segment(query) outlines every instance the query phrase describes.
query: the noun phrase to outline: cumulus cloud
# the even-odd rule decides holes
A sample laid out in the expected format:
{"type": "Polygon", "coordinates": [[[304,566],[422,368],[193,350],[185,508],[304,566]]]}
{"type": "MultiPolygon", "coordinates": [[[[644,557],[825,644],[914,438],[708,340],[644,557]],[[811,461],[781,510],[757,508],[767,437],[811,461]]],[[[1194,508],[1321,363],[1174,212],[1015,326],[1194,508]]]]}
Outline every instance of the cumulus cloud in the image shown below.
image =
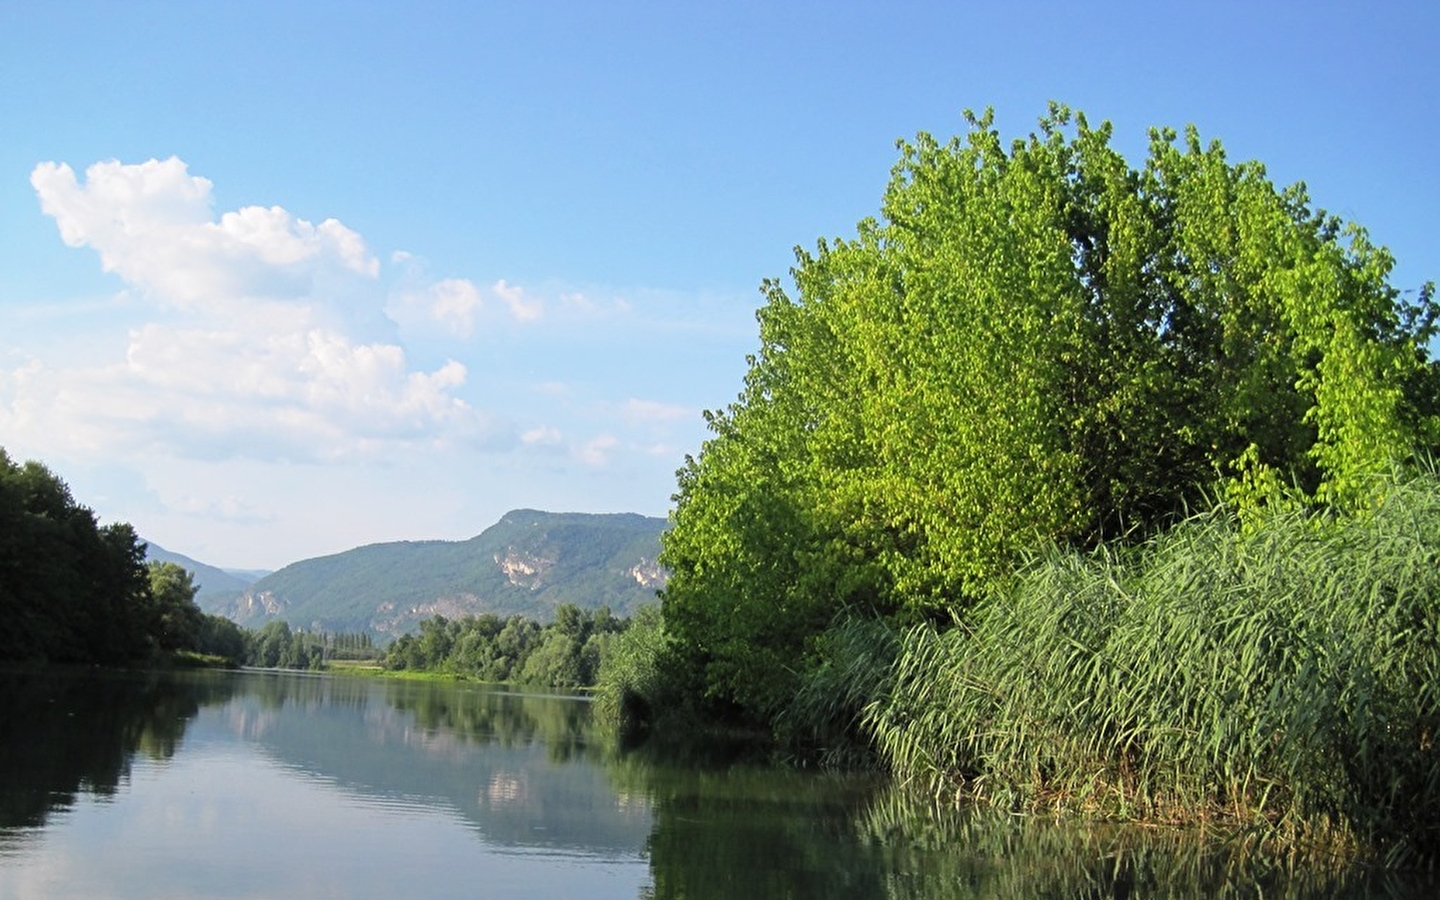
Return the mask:
{"type": "MultiPolygon", "coordinates": [[[[380,451],[395,444],[503,441],[492,421],[457,395],[467,380],[466,367],[452,360],[429,372],[412,369],[402,346],[375,334],[386,304],[377,262],[361,236],[333,218],[315,225],[279,207],[249,206],[215,216],[211,181],[190,174],[183,161],[175,158],[132,165],[106,161],[87,168],[83,182],[67,164],[49,162],[35,167],[31,179],[44,212],[53,218],[66,244],[95,250],[104,269],[117,275],[143,300],[155,305],[150,320],[117,337],[115,358],[79,366],[55,366],[32,360],[0,379],[0,427],[49,436],[79,451],[162,448],[180,456],[240,455],[273,458],[335,458],[380,451]]],[[[480,299],[470,282],[453,278],[427,288],[428,313],[454,330],[468,330],[480,299]]]]}
{"type": "MultiPolygon", "coordinates": [[[[536,322],[545,315],[545,303],[519,287],[511,285],[502,279],[486,290],[466,279],[450,278],[436,282],[410,286],[398,292],[388,305],[387,312],[404,330],[420,333],[432,332],[437,328],[455,337],[468,338],[475,332],[478,323],[488,308],[498,312],[487,314],[493,319],[497,315],[521,323],[536,322]]],[[[410,280],[423,280],[424,264],[410,253],[397,253],[391,258],[407,270],[410,280]]]]}
{"type": "Polygon", "coordinates": [[[232,303],[262,299],[297,299],[354,278],[372,280],[378,276],[378,262],[368,251],[360,236],[333,218],[315,225],[278,207],[249,206],[214,217],[211,181],[188,173],[187,165],[175,157],[132,165],[111,161],[89,166],[83,184],[66,163],[40,163],[30,176],[44,212],[55,220],[63,240],[73,247],[89,247],[98,253],[103,267],[162,302],[179,306],[233,309],[232,303]]]}
{"type": "Polygon", "coordinates": [[[131,331],[123,362],[93,367],[58,368],[32,361],[0,383],[0,393],[13,399],[0,409],[0,424],[9,432],[47,436],[50,445],[81,454],[154,451],[199,458],[240,456],[293,459],[336,459],[370,454],[399,443],[494,442],[500,435],[488,418],[451,393],[466,380],[465,367],[453,361],[430,373],[408,370],[402,348],[383,344],[356,344],[341,335],[320,331],[268,335],[183,329],[154,324],[131,331]]]}
{"type": "Polygon", "coordinates": [[[480,292],[470,281],[462,279],[446,279],[436,284],[430,291],[431,296],[430,311],[435,320],[447,326],[454,332],[462,336],[468,336],[473,330],[475,315],[481,304],[480,292]]]}
{"type": "Polygon", "coordinates": [[[419,288],[400,292],[387,307],[388,314],[406,330],[423,332],[437,326],[446,333],[463,338],[469,337],[474,331],[477,317],[483,306],[481,291],[467,279],[450,278],[419,288]]]}

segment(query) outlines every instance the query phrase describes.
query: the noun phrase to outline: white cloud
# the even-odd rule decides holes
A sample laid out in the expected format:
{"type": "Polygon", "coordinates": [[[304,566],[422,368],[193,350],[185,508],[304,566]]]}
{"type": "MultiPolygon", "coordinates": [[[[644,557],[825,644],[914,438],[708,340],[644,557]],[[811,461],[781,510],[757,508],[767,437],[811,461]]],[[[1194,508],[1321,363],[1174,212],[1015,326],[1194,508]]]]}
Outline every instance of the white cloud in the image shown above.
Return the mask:
{"type": "Polygon", "coordinates": [[[45,437],[50,446],[72,453],[159,451],[190,457],[254,456],[293,459],[332,459],[372,453],[389,444],[494,439],[494,431],[487,418],[450,393],[466,381],[465,367],[453,361],[432,372],[409,371],[401,348],[383,344],[356,344],[339,335],[319,330],[262,335],[218,331],[184,330],[153,324],[132,332],[123,363],[66,369],[30,362],[0,384],[14,400],[0,410],[0,425],[8,432],[45,437]]]}
{"type": "Polygon", "coordinates": [[[480,293],[472,282],[462,279],[446,279],[436,284],[431,290],[432,300],[429,311],[436,320],[458,335],[468,337],[473,330],[475,315],[481,304],[480,293]]]}
{"type": "MultiPolygon", "coordinates": [[[[87,168],[83,184],[66,164],[42,163],[30,178],[45,212],[53,217],[67,245],[95,249],[103,267],[139,291],[140,313],[150,319],[114,336],[112,358],[61,366],[30,359],[0,379],[0,429],[80,453],[162,449],[179,457],[243,456],[284,459],[329,459],[374,453],[394,444],[451,444],[504,440],[490,419],[458,396],[468,377],[465,366],[452,360],[429,372],[412,370],[403,347],[375,334],[386,331],[378,265],[361,236],[332,218],[315,225],[279,207],[246,207],[215,217],[210,181],[189,174],[184,162],[174,158],[131,165],[105,161],[87,168]]],[[[428,313],[454,330],[469,330],[480,293],[467,281],[451,278],[427,289],[428,313]]]]}
{"type": "Polygon", "coordinates": [[[625,421],[631,424],[653,424],[680,421],[697,417],[697,412],[686,407],[654,401],[632,398],[625,404],[622,414],[625,421]]]}
{"type": "Polygon", "coordinates": [[[602,467],[609,463],[612,453],[619,444],[618,439],[611,435],[606,434],[595,437],[578,449],[576,454],[579,459],[588,465],[602,467]]]}
{"type": "Polygon", "coordinates": [[[446,332],[462,338],[469,337],[474,331],[476,317],[482,307],[481,293],[473,283],[465,279],[445,279],[420,289],[401,293],[387,306],[387,312],[405,329],[423,328],[432,323],[440,325],[446,332]]]}
{"type": "Polygon", "coordinates": [[[546,312],[546,303],[525,290],[502,279],[483,291],[468,279],[450,278],[434,282],[425,281],[425,262],[409,253],[396,253],[392,259],[405,270],[407,281],[416,282],[397,292],[385,311],[405,330],[419,334],[433,333],[436,325],[452,336],[467,338],[474,333],[478,321],[488,308],[492,317],[506,317],[518,323],[530,323],[542,319],[546,312]]]}
{"type": "Polygon", "coordinates": [[[68,164],[49,162],[38,165],[30,176],[44,212],[54,218],[67,245],[88,246],[100,254],[102,267],[164,303],[180,307],[229,308],[238,301],[303,298],[321,287],[355,279],[374,280],[378,274],[378,261],[370,255],[360,236],[332,218],[317,225],[295,217],[282,208],[250,206],[213,218],[210,180],[189,175],[186,164],[174,157],[130,166],[112,160],[88,167],[83,185],[68,164]]]}
{"type": "Polygon", "coordinates": [[[265,510],[247,500],[229,494],[219,497],[206,497],[186,494],[168,502],[168,507],[180,514],[202,519],[241,524],[266,524],[275,520],[274,513],[265,510]]]}
{"type": "Polygon", "coordinates": [[[562,309],[571,315],[583,318],[591,318],[630,315],[634,310],[633,304],[621,297],[612,297],[604,301],[598,301],[588,294],[576,291],[561,294],[559,299],[562,309]]]}
{"type": "Polygon", "coordinates": [[[552,426],[539,426],[523,432],[520,437],[522,444],[533,447],[544,446],[558,446],[562,441],[562,434],[558,429],[552,426]]]}
{"type": "Polygon", "coordinates": [[[492,290],[499,299],[508,307],[511,313],[517,321],[526,322],[535,321],[543,315],[544,307],[542,302],[526,295],[521,287],[508,285],[505,280],[501,279],[492,286],[492,290]]]}

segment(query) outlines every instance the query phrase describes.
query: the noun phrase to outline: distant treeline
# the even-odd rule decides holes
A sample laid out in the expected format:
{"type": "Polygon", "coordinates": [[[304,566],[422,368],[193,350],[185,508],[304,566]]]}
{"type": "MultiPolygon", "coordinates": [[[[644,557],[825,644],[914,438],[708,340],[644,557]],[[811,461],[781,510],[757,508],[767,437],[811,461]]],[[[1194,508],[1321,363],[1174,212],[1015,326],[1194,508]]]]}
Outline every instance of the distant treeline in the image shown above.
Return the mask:
{"type": "Polygon", "coordinates": [[[559,605],[552,623],[544,625],[518,614],[504,619],[492,614],[448,620],[438,615],[421,623],[419,634],[398,637],[386,654],[386,667],[393,670],[425,670],[442,672],[489,682],[513,682],[557,688],[587,687],[594,685],[601,661],[614,640],[629,625],[628,620],[616,618],[606,606],[589,612],[571,604],[559,605]]]}
{"type": "Polygon", "coordinates": [[[196,604],[194,575],[173,562],[146,562],[146,547],[129,524],[98,525],[94,512],[75,501],[66,483],[39,462],[14,463],[0,447],[0,614],[7,627],[0,631],[0,661],[103,665],[200,664],[317,670],[336,660],[371,660],[393,670],[426,670],[496,682],[512,681],[557,688],[593,686],[605,647],[629,624],[604,607],[588,612],[568,602],[557,607],[553,623],[544,625],[518,614],[504,619],[492,614],[449,621],[440,616],[422,622],[419,634],[401,636],[386,652],[366,632],[331,634],[296,629],[279,620],[250,631],[221,616],[205,614],[196,604]]]}
{"type": "Polygon", "coordinates": [[[384,658],[384,651],[375,645],[372,638],[367,633],[316,633],[292,629],[288,623],[282,620],[268,622],[260,629],[246,631],[244,652],[240,661],[245,665],[265,668],[320,669],[328,662],[336,660],[378,660],[384,658]]]}
{"type": "Polygon", "coordinates": [[[337,661],[371,661],[390,671],[428,672],[495,683],[507,682],[561,689],[593,687],[603,661],[617,645],[616,640],[629,626],[631,620],[615,617],[607,606],[588,611],[571,604],[561,604],[548,625],[518,614],[503,618],[493,613],[450,620],[438,615],[421,622],[419,633],[399,636],[387,649],[377,646],[369,633],[317,633],[293,628],[285,621],[275,620],[256,630],[241,630],[242,646],[233,657],[238,664],[267,668],[320,670],[337,661]]]}

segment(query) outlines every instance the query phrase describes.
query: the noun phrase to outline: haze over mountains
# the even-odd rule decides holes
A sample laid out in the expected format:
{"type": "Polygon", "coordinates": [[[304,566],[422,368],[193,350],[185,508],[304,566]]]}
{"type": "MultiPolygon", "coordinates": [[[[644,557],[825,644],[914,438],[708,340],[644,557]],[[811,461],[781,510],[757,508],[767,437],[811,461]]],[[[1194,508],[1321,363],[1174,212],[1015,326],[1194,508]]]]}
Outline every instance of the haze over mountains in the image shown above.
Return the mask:
{"type": "Polygon", "coordinates": [[[645,603],[654,602],[666,576],[656,562],[666,519],[630,514],[588,514],[514,510],[475,537],[462,541],[406,541],[367,545],[337,554],[297,562],[271,573],[226,570],[201,563],[151,544],[147,555],[151,560],[176,562],[193,572],[198,586],[197,603],[206,612],[223,615],[251,629],[280,618],[293,627],[326,632],[365,632],[382,640],[417,629],[419,622],[438,614],[448,618],[493,613],[503,616],[519,614],[547,622],[558,605],[568,603],[588,609],[607,606],[618,615],[627,615],[645,603]]]}

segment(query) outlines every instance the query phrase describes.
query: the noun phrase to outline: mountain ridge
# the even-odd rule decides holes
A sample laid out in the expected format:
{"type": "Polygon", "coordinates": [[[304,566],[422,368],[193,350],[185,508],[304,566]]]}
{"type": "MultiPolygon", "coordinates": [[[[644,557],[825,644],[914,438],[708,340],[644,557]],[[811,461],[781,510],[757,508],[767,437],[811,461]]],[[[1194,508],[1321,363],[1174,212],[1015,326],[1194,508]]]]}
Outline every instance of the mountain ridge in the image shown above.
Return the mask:
{"type": "MultiPolygon", "coordinates": [[[[376,543],[292,563],[239,588],[211,590],[210,575],[196,601],[202,608],[253,629],[280,618],[294,627],[329,632],[365,632],[383,640],[417,629],[419,622],[436,614],[451,618],[489,613],[505,616],[520,614],[543,622],[551,618],[558,605],[569,603],[590,610],[604,605],[623,616],[653,599],[666,578],[658,564],[659,542],[668,520],[634,513],[554,513],[531,509],[515,509],[472,538],[461,540],[406,540],[376,543]]],[[[209,572],[229,573],[207,566],[209,572]]]]}

